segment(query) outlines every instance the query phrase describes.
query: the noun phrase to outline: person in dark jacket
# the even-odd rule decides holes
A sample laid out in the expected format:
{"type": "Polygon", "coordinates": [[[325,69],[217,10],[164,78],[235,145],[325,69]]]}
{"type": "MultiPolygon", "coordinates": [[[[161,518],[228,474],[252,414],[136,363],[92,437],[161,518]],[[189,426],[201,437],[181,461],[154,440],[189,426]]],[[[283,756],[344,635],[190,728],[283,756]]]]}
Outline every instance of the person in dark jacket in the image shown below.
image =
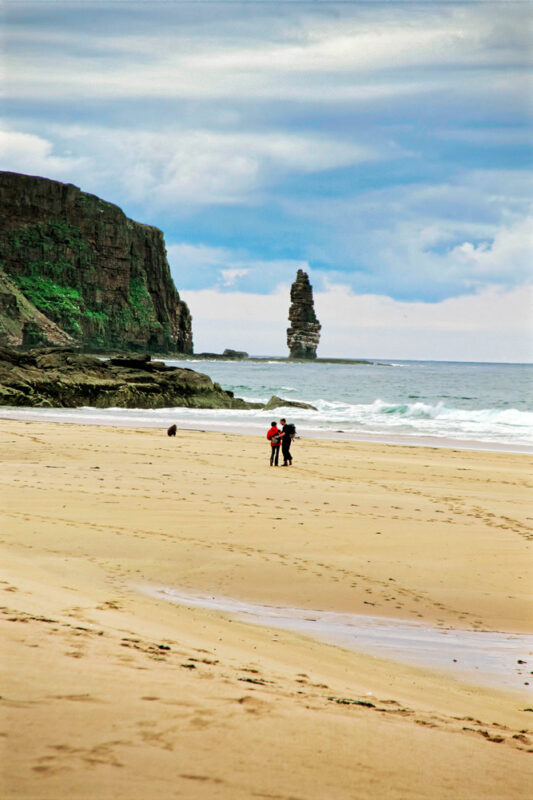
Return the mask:
{"type": "Polygon", "coordinates": [[[266,435],[266,438],[270,441],[271,447],[270,466],[278,466],[279,460],[279,454],[281,443],[280,431],[277,426],[277,422],[273,421],[269,430],[266,435]]]}
{"type": "Polygon", "coordinates": [[[280,423],[283,427],[281,433],[281,447],[284,460],[282,466],[288,466],[292,465],[292,458],[290,451],[293,435],[294,426],[290,425],[287,425],[286,421],[283,417],[280,421],[280,423]]]}

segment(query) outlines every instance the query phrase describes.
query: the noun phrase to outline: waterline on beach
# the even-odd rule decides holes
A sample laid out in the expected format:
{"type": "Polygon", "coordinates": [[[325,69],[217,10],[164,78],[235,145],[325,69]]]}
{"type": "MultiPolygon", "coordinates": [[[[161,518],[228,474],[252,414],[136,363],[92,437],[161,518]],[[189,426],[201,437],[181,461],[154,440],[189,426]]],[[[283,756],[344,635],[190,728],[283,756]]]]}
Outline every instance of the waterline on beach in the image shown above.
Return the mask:
{"type": "Polygon", "coordinates": [[[449,671],[458,679],[492,687],[522,691],[527,691],[533,657],[533,635],[432,628],[417,622],[403,621],[385,617],[254,604],[223,597],[189,593],[166,587],[141,587],[145,594],[180,605],[229,613],[246,622],[298,632],[319,640],[359,652],[408,664],[449,671]]]}
{"type": "Polygon", "coordinates": [[[276,412],[259,410],[250,411],[236,410],[191,409],[182,407],[155,409],[133,409],[115,408],[99,409],[91,407],[71,408],[37,408],[4,406],[0,410],[0,418],[20,421],[103,426],[138,429],[160,429],[165,431],[172,424],[177,424],[178,430],[187,430],[242,434],[264,437],[272,416],[279,418],[280,413],[284,413],[297,423],[298,436],[308,439],[321,439],[370,443],[518,453],[533,454],[533,444],[492,441],[452,437],[381,432],[357,431],[333,428],[322,430],[300,423],[293,409],[277,409],[276,412]]]}

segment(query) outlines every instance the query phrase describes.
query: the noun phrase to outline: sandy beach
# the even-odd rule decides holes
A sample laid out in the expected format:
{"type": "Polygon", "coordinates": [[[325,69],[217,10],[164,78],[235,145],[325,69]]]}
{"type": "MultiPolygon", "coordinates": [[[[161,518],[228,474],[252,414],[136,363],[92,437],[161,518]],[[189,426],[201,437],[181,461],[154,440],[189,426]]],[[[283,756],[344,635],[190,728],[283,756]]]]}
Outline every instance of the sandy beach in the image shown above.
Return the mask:
{"type": "Polygon", "coordinates": [[[225,612],[171,603],[147,593],[156,586],[268,605],[381,616],[424,623],[437,628],[516,633],[533,633],[532,516],[528,487],[533,459],[523,454],[301,439],[295,441],[293,468],[269,468],[267,440],[253,436],[180,430],[173,440],[162,431],[0,420],[2,525],[0,534],[2,659],[0,796],[21,799],[275,798],[279,800],[445,798],[526,798],[533,781],[533,700],[530,683],[533,655],[523,667],[523,689],[513,691],[483,686],[447,671],[408,665],[331,645],[295,632],[254,625],[225,612]]]}

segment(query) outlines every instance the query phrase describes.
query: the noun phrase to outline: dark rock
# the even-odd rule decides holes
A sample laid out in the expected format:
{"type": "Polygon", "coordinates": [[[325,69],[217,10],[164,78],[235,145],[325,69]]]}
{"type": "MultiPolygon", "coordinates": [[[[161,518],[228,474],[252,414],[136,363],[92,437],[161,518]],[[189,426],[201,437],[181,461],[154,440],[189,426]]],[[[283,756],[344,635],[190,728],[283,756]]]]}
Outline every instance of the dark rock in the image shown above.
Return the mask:
{"type": "Polygon", "coordinates": [[[163,235],[157,228],[132,221],[116,206],[84,192],[75,186],[43,178],[0,171],[0,341],[12,346],[31,345],[38,343],[59,344],[77,343],[85,349],[192,353],[191,317],[187,306],[179,297],[170,275],[163,235]]]}
{"type": "Polygon", "coordinates": [[[275,409],[279,407],[291,407],[311,410],[318,411],[314,406],[302,402],[292,401],[285,400],[277,396],[272,396],[265,406],[264,405],[264,410],[270,410],[275,409]]]}
{"type": "Polygon", "coordinates": [[[136,357],[115,357],[109,359],[109,363],[114,366],[121,366],[142,369],[147,368],[152,366],[150,354],[146,354],[136,357]]]}
{"type": "Polygon", "coordinates": [[[0,405],[51,407],[75,407],[79,406],[141,408],[185,407],[200,408],[263,408],[261,403],[249,403],[224,390],[206,375],[192,370],[175,367],[156,368],[157,363],[142,359],[111,359],[107,361],[66,348],[39,349],[22,351],[0,346],[0,405]]]}
{"type": "Polygon", "coordinates": [[[300,269],[297,273],[297,277],[291,288],[291,305],[289,311],[289,319],[291,323],[291,327],[287,329],[287,341],[291,359],[304,359],[309,360],[316,359],[316,353],[320,337],[321,326],[315,314],[312,288],[307,273],[300,269]]]}
{"type": "Polygon", "coordinates": [[[250,356],[244,351],[238,351],[229,349],[225,349],[222,354],[209,352],[195,353],[193,358],[211,360],[245,360],[250,356]]]}
{"type": "Polygon", "coordinates": [[[244,360],[248,358],[248,353],[244,351],[238,351],[231,349],[225,349],[222,354],[223,358],[231,360],[244,360]]]}
{"type": "Polygon", "coordinates": [[[28,348],[52,343],[48,339],[45,332],[39,324],[34,321],[28,321],[23,324],[22,335],[22,347],[28,348]]]}

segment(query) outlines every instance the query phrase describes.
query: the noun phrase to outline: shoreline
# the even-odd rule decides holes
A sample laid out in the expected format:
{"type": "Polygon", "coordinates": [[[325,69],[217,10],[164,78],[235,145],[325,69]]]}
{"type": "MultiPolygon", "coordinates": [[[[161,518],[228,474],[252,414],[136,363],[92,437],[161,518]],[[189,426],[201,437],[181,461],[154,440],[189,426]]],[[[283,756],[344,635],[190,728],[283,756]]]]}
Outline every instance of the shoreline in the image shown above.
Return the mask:
{"type": "Polygon", "coordinates": [[[287,356],[250,355],[246,358],[226,358],[219,354],[189,354],[171,353],[165,354],[153,353],[151,358],[159,360],[178,361],[184,360],[195,361],[205,361],[235,363],[258,362],[294,363],[301,364],[323,363],[365,365],[393,366],[397,364],[444,364],[486,366],[520,366],[529,367],[533,366],[533,362],[493,361],[482,361],[454,360],[410,359],[386,357],[351,358],[333,357],[318,357],[314,359],[293,359],[287,356]]]}
{"type": "MultiPolygon", "coordinates": [[[[199,412],[211,409],[160,409],[154,410],[162,416],[155,420],[118,418],[121,412],[142,414],[151,410],[141,409],[98,409],[90,407],[84,408],[44,409],[0,407],[0,420],[26,422],[44,422],[52,424],[61,424],[115,428],[164,430],[178,420],[178,430],[186,431],[209,432],[263,437],[266,429],[264,421],[252,423],[242,421],[243,410],[235,410],[235,423],[209,422],[202,421],[190,422],[179,418],[179,412],[186,411],[199,412]],[[105,416],[66,419],[61,416],[78,413],[83,414],[98,414],[102,412],[117,415],[112,421],[106,421],[105,416]],[[234,429],[237,423],[241,425],[241,430],[234,429]]],[[[473,439],[459,439],[413,434],[363,433],[309,429],[299,423],[298,428],[298,438],[303,438],[330,441],[340,441],[397,446],[405,446],[486,452],[500,452],[514,454],[533,455],[533,444],[523,444],[481,441],[473,439]]],[[[267,416],[279,416],[276,409],[268,412],[267,416]]]]}

